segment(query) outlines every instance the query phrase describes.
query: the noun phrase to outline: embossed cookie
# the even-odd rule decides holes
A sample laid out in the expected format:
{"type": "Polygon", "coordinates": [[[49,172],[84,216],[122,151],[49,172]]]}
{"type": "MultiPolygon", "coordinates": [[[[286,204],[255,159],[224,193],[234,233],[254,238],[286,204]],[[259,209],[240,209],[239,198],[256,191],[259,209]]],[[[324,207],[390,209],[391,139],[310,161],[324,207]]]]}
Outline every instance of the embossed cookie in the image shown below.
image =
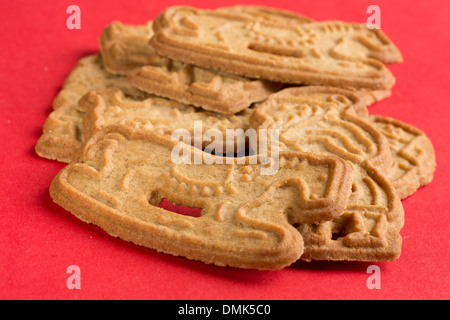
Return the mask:
{"type": "Polygon", "coordinates": [[[245,78],[222,74],[198,67],[170,60],[166,66],[160,67],[146,66],[141,68],[130,74],[129,79],[130,84],[143,91],[172,99],[183,103],[197,106],[209,111],[213,111],[224,114],[234,114],[248,108],[252,103],[262,101],[271,94],[282,88],[283,84],[258,80],[252,80],[245,78]]]}
{"type": "Polygon", "coordinates": [[[175,100],[184,103],[225,114],[233,114],[249,107],[252,103],[264,100],[267,96],[281,88],[282,84],[258,80],[251,80],[246,78],[220,73],[171,60],[158,55],[149,46],[148,41],[153,35],[150,22],[142,26],[127,25],[115,22],[104,29],[100,38],[101,51],[106,68],[109,72],[124,75],[130,75],[128,79],[130,84],[143,91],[175,100]]]}
{"type": "MultiPolygon", "coordinates": [[[[120,22],[114,22],[105,28],[100,37],[99,42],[106,69],[113,74],[117,74],[126,75],[135,69],[146,65],[157,66],[165,65],[169,62],[167,58],[157,55],[149,46],[148,41],[153,35],[152,26],[153,22],[149,21],[146,25],[134,25],[124,24],[120,22]]],[[[312,22],[313,20],[302,15],[289,11],[261,6],[243,5],[239,6],[223,7],[216,9],[224,14],[229,14],[234,17],[240,16],[257,21],[262,21],[276,25],[297,24],[312,22]]]]}
{"type": "MultiPolygon", "coordinates": [[[[262,164],[250,164],[252,157],[248,157],[244,163],[218,164],[175,164],[170,155],[177,143],[151,132],[134,130],[126,126],[114,125],[107,127],[88,141],[78,162],[69,164],[56,176],[51,185],[50,193],[54,201],[85,222],[96,224],[110,234],[128,241],[163,252],[209,263],[244,268],[277,269],[290,265],[303,254],[303,243],[301,234],[288,222],[286,212],[298,222],[316,220],[324,212],[332,212],[344,206],[350,193],[351,169],[345,161],[335,157],[289,152],[279,153],[282,164],[276,174],[261,176],[262,164]],[[157,207],[163,198],[173,203],[202,209],[200,217],[185,216],[157,207]]],[[[205,161],[216,157],[184,144],[192,157],[198,155],[205,161]]]]}
{"type": "Polygon", "coordinates": [[[360,261],[389,260],[396,259],[401,253],[401,237],[399,232],[403,225],[403,207],[394,187],[386,177],[392,165],[392,157],[387,140],[370,122],[361,111],[364,92],[356,93],[342,89],[322,87],[303,87],[286,89],[272,96],[256,108],[251,118],[251,124],[254,128],[279,129],[280,149],[307,152],[323,155],[334,155],[346,160],[351,164],[354,170],[352,193],[342,216],[330,221],[317,224],[296,224],[305,241],[305,251],[301,259],[308,260],[356,260],[360,261]]]}
{"type": "Polygon", "coordinates": [[[248,119],[251,113],[244,112],[238,116],[234,115],[227,116],[202,110],[167,99],[155,96],[150,97],[144,100],[138,100],[126,97],[121,90],[114,88],[88,92],[80,101],[78,108],[85,113],[83,120],[82,135],[82,140],[87,141],[105,126],[113,124],[123,124],[138,130],[152,131],[170,137],[175,130],[179,129],[185,131],[189,139],[187,143],[195,145],[195,134],[201,135],[202,140],[199,149],[206,147],[211,143],[209,134],[214,135],[210,138],[224,138],[221,142],[222,149],[213,151],[220,153],[226,153],[228,148],[229,153],[245,154],[246,140],[239,139],[240,135],[231,135],[228,146],[226,130],[235,130],[244,134],[243,128],[248,128],[248,119]]]}
{"type": "Polygon", "coordinates": [[[217,113],[205,111],[176,102],[143,93],[136,88],[129,90],[129,85],[125,77],[110,74],[103,67],[101,56],[93,55],[82,59],[66,81],[66,86],[54,101],[56,109],[49,116],[44,125],[43,133],[36,144],[35,149],[38,155],[45,158],[66,162],[75,160],[82,146],[84,133],[83,119],[87,112],[95,110],[85,122],[89,121],[95,126],[87,130],[97,129],[100,120],[92,119],[102,113],[98,113],[103,105],[96,108],[95,102],[100,101],[94,99],[94,104],[89,104],[89,99],[85,99],[81,106],[78,103],[82,97],[90,91],[99,90],[110,87],[118,89],[110,91],[106,90],[113,99],[107,102],[116,101],[117,105],[108,105],[108,110],[123,108],[120,113],[108,112],[110,122],[113,118],[117,122],[128,120],[137,121],[136,123],[146,123],[145,128],[157,127],[170,135],[175,123],[182,128],[192,128],[194,120],[203,120],[203,131],[214,128],[224,132],[228,129],[241,129],[245,130],[249,129],[248,119],[252,110],[246,110],[234,115],[222,115],[217,113]],[[173,122],[178,118],[186,122],[173,122]],[[154,102],[158,103],[159,107],[155,106],[154,102]],[[130,118],[133,110],[134,117],[130,118]]]}
{"type": "Polygon", "coordinates": [[[162,66],[168,63],[168,59],[156,54],[153,49],[149,46],[149,40],[153,34],[152,28],[153,22],[149,21],[146,25],[134,25],[124,24],[120,22],[114,22],[104,28],[100,36],[99,41],[102,56],[106,70],[112,74],[127,75],[135,69],[147,65],[158,66],[162,66]]]}
{"type": "Polygon", "coordinates": [[[291,11],[263,6],[253,5],[235,5],[237,6],[222,7],[215,10],[225,14],[230,14],[233,19],[237,16],[242,16],[247,19],[251,19],[255,21],[262,21],[275,25],[279,25],[284,26],[288,24],[300,24],[304,23],[313,22],[311,18],[305,16],[291,11]]]}
{"type": "Polygon", "coordinates": [[[73,102],[77,103],[80,98],[89,91],[93,89],[112,88],[118,88],[125,92],[126,95],[133,97],[137,99],[148,97],[148,94],[137,89],[130,84],[125,77],[112,74],[106,71],[101,56],[98,54],[93,54],[80,59],[80,60],[65,80],[61,90],[55,98],[52,105],[55,110],[59,108],[73,103],[73,102]]]}
{"type": "Polygon", "coordinates": [[[171,7],[157,17],[153,26],[155,33],[150,42],[156,52],[170,58],[203,67],[248,77],[287,83],[317,85],[327,85],[351,88],[362,88],[374,90],[391,88],[396,80],[384,64],[402,61],[401,53],[390,40],[380,31],[375,29],[371,30],[362,24],[353,24],[341,22],[324,22],[278,25],[237,15],[234,17],[228,13],[210,10],[202,10],[189,7],[171,7]]]}
{"type": "MultiPolygon", "coordinates": [[[[105,28],[100,37],[99,42],[106,69],[113,74],[127,75],[136,68],[148,65],[156,67],[169,64],[169,59],[158,55],[150,48],[148,41],[153,36],[152,23],[154,22],[150,21],[144,25],[134,25],[124,24],[120,22],[114,22],[105,28]]],[[[261,6],[245,5],[224,7],[216,9],[224,14],[229,14],[233,17],[239,16],[257,21],[262,21],[276,25],[297,24],[312,22],[313,20],[302,15],[289,11],[261,6]]]]}
{"type": "Polygon", "coordinates": [[[39,156],[50,159],[65,162],[70,162],[76,157],[77,151],[81,148],[82,120],[84,113],[78,109],[78,102],[82,96],[91,90],[107,88],[118,88],[125,92],[125,94],[139,100],[149,96],[149,95],[131,86],[126,79],[126,77],[114,75],[107,72],[103,65],[101,55],[95,54],[83,58],[78,62],[74,69],[69,75],[65,81],[62,89],[53,101],[53,110],[43,125],[43,133],[36,144],[35,149],[39,156]]]}
{"type": "Polygon", "coordinates": [[[387,117],[375,115],[371,115],[370,120],[374,125],[388,140],[393,156],[393,164],[388,177],[395,188],[399,196],[403,199],[409,196],[422,187],[428,184],[432,181],[436,165],[435,153],[432,143],[428,138],[424,132],[406,123],[387,117]]]}

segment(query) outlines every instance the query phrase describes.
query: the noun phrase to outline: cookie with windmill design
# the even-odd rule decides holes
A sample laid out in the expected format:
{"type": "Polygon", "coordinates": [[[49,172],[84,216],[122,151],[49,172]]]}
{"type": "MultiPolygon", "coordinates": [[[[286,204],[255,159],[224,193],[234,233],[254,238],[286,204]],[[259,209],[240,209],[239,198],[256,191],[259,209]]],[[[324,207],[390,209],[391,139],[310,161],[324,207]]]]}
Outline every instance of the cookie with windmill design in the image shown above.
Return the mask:
{"type": "Polygon", "coordinates": [[[261,170],[266,166],[249,156],[240,165],[235,158],[231,164],[216,164],[218,157],[184,144],[185,151],[193,157],[200,156],[202,164],[186,164],[173,159],[171,153],[178,143],[148,131],[134,130],[127,126],[114,125],[105,127],[86,143],[79,161],[69,164],[56,176],[51,185],[50,193],[54,201],[85,222],[96,224],[110,234],[128,241],[163,252],[209,263],[244,268],[267,269],[280,269],[296,261],[303,252],[302,236],[288,221],[285,212],[289,211],[291,219],[301,222],[319,221],[341,214],[350,193],[351,181],[351,167],[343,160],[336,157],[289,152],[281,152],[278,157],[283,163],[274,175],[262,175],[261,170]],[[162,199],[167,199],[176,205],[180,204],[203,209],[200,217],[184,216],[158,207],[162,199]]]}
{"type": "Polygon", "coordinates": [[[202,10],[189,7],[171,7],[157,17],[153,25],[155,34],[149,42],[156,52],[175,60],[237,75],[286,83],[316,85],[325,85],[341,87],[374,90],[391,88],[396,80],[384,64],[402,61],[400,52],[384,33],[375,29],[370,30],[365,25],[340,22],[321,22],[287,25],[283,26],[258,20],[227,14],[217,10],[202,10]]]}
{"type": "Polygon", "coordinates": [[[351,163],[354,172],[352,187],[352,193],[342,216],[333,220],[317,224],[296,224],[305,241],[305,251],[301,259],[310,260],[390,260],[398,258],[401,251],[401,237],[399,232],[403,226],[403,207],[394,187],[386,177],[392,165],[392,155],[386,138],[372,125],[367,117],[362,116],[364,108],[361,103],[364,92],[359,92],[357,97],[354,92],[336,88],[318,87],[307,87],[286,89],[272,96],[256,108],[251,118],[252,127],[260,129],[279,129],[280,150],[292,150],[323,155],[335,155],[351,163]]]}
{"type": "Polygon", "coordinates": [[[372,123],[387,139],[389,143],[393,157],[393,164],[388,177],[395,188],[399,196],[403,199],[411,195],[420,188],[428,184],[432,181],[436,165],[436,159],[433,144],[423,131],[410,125],[395,119],[383,116],[375,115],[371,115],[370,119],[372,123]]]}
{"type": "Polygon", "coordinates": [[[228,75],[182,63],[161,56],[155,53],[148,44],[149,39],[153,36],[152,22],[137,26],[123,24],[119,22],[115,22],[104,29],[100,38],[101,51],[106,68],[109,72],[117,74],[128,75],[130,84],[143,91],[209,110],[225,114],[233,114],[249,107],[252,103],[264,100],[267,96],[281,88],[282,84],[258,80],[253,80],[233,75],[228,75]]]}

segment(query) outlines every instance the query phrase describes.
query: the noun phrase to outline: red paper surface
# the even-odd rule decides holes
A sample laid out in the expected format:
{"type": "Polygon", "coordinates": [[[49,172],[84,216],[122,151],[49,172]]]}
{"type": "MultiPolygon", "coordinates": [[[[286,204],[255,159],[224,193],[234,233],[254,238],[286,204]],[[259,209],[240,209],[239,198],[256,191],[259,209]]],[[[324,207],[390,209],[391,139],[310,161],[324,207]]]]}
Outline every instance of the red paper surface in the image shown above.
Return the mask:
{"type": "Polygon", "coordinates": [[[319,1],[176,1],[60,0],[56,1],[16,0],[2,3],[0,14],[1,33],[0,68],[0,133],[1,139],[0,176],[2,183],[0,205],[0,298],[7,299],[450,299],[449,262],[449,168],[446,163],[449,156],[449,41],[448,22],[450,2],[433,0],[399,1],[325,0],[319,1]],[[405,63],[389,66],[397,80],[391,97],[371,107],[370,112],[394,117],[416,126],[426,132],[434,144],[438,165],[433,182],[403,202],[406,222],[401,232],[403,239],[402,255],[397,261],[376,263],[381,269],[381,289],[369,289],[366,283],[369,276],[366,272],[371,263],[298,262],[286,269],[272,272],[217,267],[160,253],[111,237],[97,227],[85,224],[52,202],[48,192],[50,182],[65,164],[38,158],[33,148],[42,131],[42,126],[51,109],[51,103],[66,77],[80,58],[99,50],[97,40],[103,28],[114,20],[136,24],[146,23],[171,4],[188,4],[204,8],[244,3],[269,5],[299,12],[318,20],[337,20],[365,22],[369,15],[365,11],[370,4],[377,4],[381,9],[381,27],[402,51],[405,63]],[[68,30],[66,9],[71,3],[81,7],[81,30],[68,30]],[[81,289],[67,288],[67,268],[72,264],[80,267],[81,289]]]}

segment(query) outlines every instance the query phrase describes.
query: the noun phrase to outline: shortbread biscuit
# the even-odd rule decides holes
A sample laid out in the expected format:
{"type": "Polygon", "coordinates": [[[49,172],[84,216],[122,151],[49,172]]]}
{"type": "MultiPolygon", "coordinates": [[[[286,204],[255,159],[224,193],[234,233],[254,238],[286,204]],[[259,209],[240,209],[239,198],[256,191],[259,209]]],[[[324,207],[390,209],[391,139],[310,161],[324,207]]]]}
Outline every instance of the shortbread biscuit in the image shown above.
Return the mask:
{"type": "Polygon", "coordinates": [[[402,58],[398,49],[380,30],[367,28],[365,24],[355,24],[340,22],[321,22],[298,24],[277,25],[236,15],[210,10],[202,10],[189,7],[171,7],[157,17],[153,25],[155,33],[150,43],[157,53],[175,60],[237,75],[286,83],[317,85],[327,85],[350,88],[362,88],[374,90],[391,88],[396,81],[384,63],[400,62],[402,58]]]}
{"type": "Polygon", "coordinates": [[[251,124],[254,128],[279,129],[280,150],[291,150],[338,156],[352,164],[354,171],[352,192],[343,215],[334,220],[314,225],[308,224],[297,224],[298,229],[303,235],[305,242],[304,260],[391,260],[399,257],[401,250],[401,237],[399,233],[403,225],[403,207],[394,187],[386,177],[392,165],[392,158],[387,140],[369,121],[362,111],[364,108],[361,104],[363,92],[359,92],[357,97],[354,92],[335,88],[319,87],[303,87],[286,89],[270,97],[255,110],[251,118],[251,124]]]}
{"type": "Polygon", "coordinates": [[[233,114],[249,107],[252,103],[264,100],[267,96],[281,88],[282,84],[259,80],[251,80],[246,78],[220,73],[164,58],[155,53],[148,44],[149,39],[153,36],[152,22],[137,26],[123,24],[119,22],[115,22],[104,29],[100,38],[101,51],[106,69],[113,74],[129,75],[130,84],[146,92],[175,100],[184,103],[225,114],[233,114]]]}
{"type": "MultiPolygon", "coordinates": [[[[345,205],[350,192],[351,172],[350,166],[340,158],[290,152],[280,153],[280,159],[284,164],[275,175],[261,175],[262,164],[250,164],[251,157],[247,158],[244,164],[220,164],[175,164],[171,159],[171,152],[177,144],[164,137],[148,131],[133,130],[126,126],[115,125],[105,127],[103,132],[87,142],[79,162],[68,165],[56,176],[51,185],[50,193],[54,201],[85,222],[96,224],[113,236],[164,252],[212,264],[254,269],[280,269],[296,261],[303,252],[302,235],[286,220],[286,210],[299,221],[308,221],[324,212],[330,212],[345,205]],[[200,217],[185,216],[157,207],[162,199],[167,199],[176,205],[180,204],[203,209],[200,217]]],[[[204,159],[217,158],[185,144],[192,157],[199,155],[204,159]]]]}
{"type": "Polygon", "coordinates": [[[397,191],[399,197],[403,199],[411,195],[420,188],[428,184],[432,181],[436,165],[435,153],[432,143],[424,132],[406,123],[385,116],[371,115],[370,120],[384,136],[386,136],[390,146],[393,157],[393,165],[389,173],[388,177],[397,191]]]}

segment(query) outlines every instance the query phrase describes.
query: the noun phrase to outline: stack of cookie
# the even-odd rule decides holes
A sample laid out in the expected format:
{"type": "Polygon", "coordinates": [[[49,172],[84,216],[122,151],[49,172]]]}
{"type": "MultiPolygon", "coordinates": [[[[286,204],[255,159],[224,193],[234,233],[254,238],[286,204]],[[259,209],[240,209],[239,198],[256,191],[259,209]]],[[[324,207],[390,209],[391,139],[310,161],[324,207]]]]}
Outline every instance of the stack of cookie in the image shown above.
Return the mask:
{"type": "Polygon", "coordinates": [[[96,224],[113,236],[164,252],[218,265],[260,269],[280,269],[298,260],[331,260],[376,261],[397,259],[402,251],[400,231],[404,223],[404,213],[401,201],[432,180],[435,164],[433,145],[422,131],[397,120],[369,114],[367,106],[389,96],[395,79],[385,65],[402,61],[400,51],[381,31],[364,25],[339,22],[317,22],[295,13],[257,6],[238,6],[208,10],[201,10],[189,7],[171,7],[146,25],[126,25],[116,22],[106,27],[100,37],[101,53],[83,58],[68,77],[56,98],[35,150],[40,156],[69,163],[53,180],[50,190],[53,200],[85,222],[96,224]],[[211,134],[227,146],[236,142],[225,134],[230,130],[259,133],[246,145],[233,145],[233,157],[196,139],[182,140],[182,161],[174,161],[174,151],[180,152],[180,143],[172,138],[178,128],[190,136],[211,134]],[[201,209],[200,217],[186,216],[161,208],[160,203],[165,198],[174,204],[201,209]],[[263,172],[276,160],[276,170],[269,174],[263,172]],[[236,156],[242,149],[247,151],[242,157],[236,156]]]}

